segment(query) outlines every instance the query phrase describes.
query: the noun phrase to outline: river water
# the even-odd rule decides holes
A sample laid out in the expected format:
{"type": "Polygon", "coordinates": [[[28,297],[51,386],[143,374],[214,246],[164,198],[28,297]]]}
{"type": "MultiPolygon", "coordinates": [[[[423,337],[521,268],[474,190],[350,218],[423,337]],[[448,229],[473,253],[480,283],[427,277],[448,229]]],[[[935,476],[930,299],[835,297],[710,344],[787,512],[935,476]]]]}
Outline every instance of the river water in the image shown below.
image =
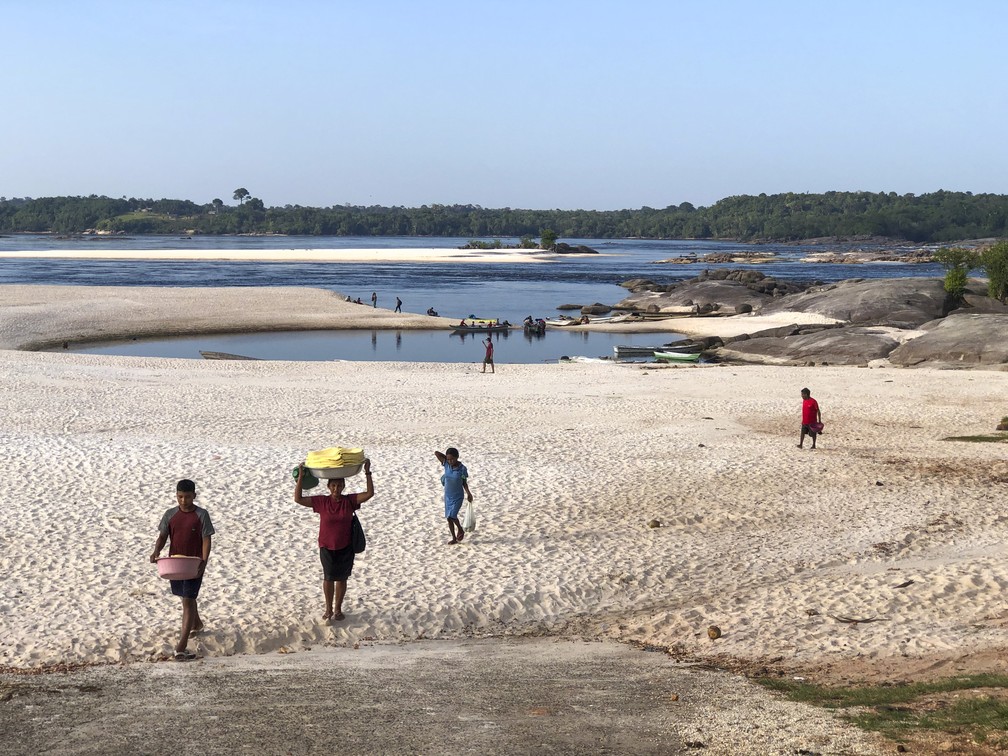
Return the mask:
{"type": "MultiPolygon", "coordinates": [[[[824,247],[703,241],[563,239],[571,245],[584,244],[600,251],[600,255],[560,256],[550,263],[357,263],[47,259],[0,259],[0,283],[41,283],[67,285],[142,286],[258,286],[301,285],[328,289],[368,302],[372,291],[378,292],[378,306],[391,308],[399,296],[405,312],[424,313],[429,306],[448,318],[491,317],[518,323],[527,315],[548,318],[557,314],[557,307],[564,304],[615,303],[627,295],[619,282],[643,277],[665,284],[692,278],[705,269],[751,267],[779,279],[809,282],[861,278],[943,275],[938,264],[882,264],[842,265],[802,263],[801,258],[824,247]],[[696,263],[668,265],[655,262],[669,257],[750,252],[776,255],[775,261],[756,265],[696,263]]],[[[107,353],[161,356],[197,356],[200,349],[280,359],[347,359],[469,361],[480,346],[440,332],[434,342],[428,335],[361,332],[324,337],[318,333],[199,338],[198,343],[182,344],[183,340],[161,340],[159,345],[132,342],[88,349],[107,353]]],[[[57,238],[49,235],[11,235],[0,238],[0,250],[98,249],[143,250],[422,248],[458,248],[469,239],[417,237],[173,237],[169,236],[57,238]]],[[[587,337],[553,330],[543,339],[526,340],[519,331],[498,347],[498,362],[537,362],[567,355],[599,356],[612,353],[612,336],[593,333],[587,337]]],[[[662,343],[654,337],[620,337],[619,343],[662,343]]]]}

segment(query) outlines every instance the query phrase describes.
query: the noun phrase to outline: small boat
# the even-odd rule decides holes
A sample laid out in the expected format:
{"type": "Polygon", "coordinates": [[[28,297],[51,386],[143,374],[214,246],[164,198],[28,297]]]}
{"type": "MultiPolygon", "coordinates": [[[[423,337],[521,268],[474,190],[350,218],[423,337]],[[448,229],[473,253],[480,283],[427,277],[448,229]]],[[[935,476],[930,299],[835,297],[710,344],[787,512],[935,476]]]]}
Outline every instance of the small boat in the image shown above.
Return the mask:
{"type": "Polygon", "coordinates": [[[697,362],[701,356],[700,352],[691,353],[687,352],[661,351],[655,351],[654,356],[658,361],[673,362],[697,362]]]}
{"type": "Polygon", "coordinates": [[[696,308],[693,306],[679,306],[672,308],[667,308],[663,311],[659,312],[649,312],[631,311],[616,315],[612,317],[611,322],[628,322],[651,321],[660,321],[683,317],[696,314],[696,308]]]}
{"type": "Polygon", "coordinates": [[[259,360],[260,358],[246,356],[229,353],[212,351],[206,351],[200,350],[200,354],[204,359],[211,360],[259,360]]]}
{"type": "Polygon", "coordinates": [[[563,356],[558,359],[559,364],[580,363],[610,363],[613,361],[606,357],[569,356],[563,356]]]}
{"type": "Polygon", "coordinates": [[[502,324],[484,325],[477,325],[455,326],[452,333],[496,333],[509,331],[511,325],[507,323],[502,324]]]}
{"type": "Polygon", "coordinates": [[[615,359],[620,359],[638,357],[651,357],[656,351],[661,351],[663,347],[650,347],[631,345],[616,345],[613,347],[615,359]]]}

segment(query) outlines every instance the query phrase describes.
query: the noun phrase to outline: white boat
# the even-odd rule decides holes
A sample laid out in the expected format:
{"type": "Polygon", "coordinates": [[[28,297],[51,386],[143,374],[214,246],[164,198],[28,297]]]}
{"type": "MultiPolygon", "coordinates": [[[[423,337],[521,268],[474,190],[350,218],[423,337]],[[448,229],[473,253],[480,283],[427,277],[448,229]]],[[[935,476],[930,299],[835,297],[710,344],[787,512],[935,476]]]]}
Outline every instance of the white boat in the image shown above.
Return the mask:
{"type": "Polygon", "coordinates": [[[614,361],[604,357],[568,356],[560,357],[558,361],[560,364],[579,363],[611,363],[614,361]]]}
{"type": "Polygon", "coordinates": [[[621,359],[637,357],[652,357],[656,350],[662,350],[662,347],[650,347],[631,345],[616,345],[613,347],[615,359],[621,359]]]}

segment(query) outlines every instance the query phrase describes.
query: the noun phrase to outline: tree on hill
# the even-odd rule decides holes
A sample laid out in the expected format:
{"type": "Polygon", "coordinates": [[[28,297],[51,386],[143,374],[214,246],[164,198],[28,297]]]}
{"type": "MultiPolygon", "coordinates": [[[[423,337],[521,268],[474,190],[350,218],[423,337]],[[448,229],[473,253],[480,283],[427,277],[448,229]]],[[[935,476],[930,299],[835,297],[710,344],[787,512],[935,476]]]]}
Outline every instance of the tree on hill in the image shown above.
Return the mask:
{"type": "Polygon", "coordinates": [[[234,191],[233,198],[243,205],[245,199],[249,197],[250,195],[249,191],[244,188],[239,188],[234,191]]]}

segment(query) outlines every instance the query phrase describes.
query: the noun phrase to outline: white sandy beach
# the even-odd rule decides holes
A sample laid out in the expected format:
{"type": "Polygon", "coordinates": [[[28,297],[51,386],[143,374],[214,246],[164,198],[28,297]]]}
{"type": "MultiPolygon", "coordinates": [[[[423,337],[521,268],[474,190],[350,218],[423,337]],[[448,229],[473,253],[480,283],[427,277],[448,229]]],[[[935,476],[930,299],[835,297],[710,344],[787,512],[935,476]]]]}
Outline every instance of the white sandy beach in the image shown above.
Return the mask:
{"type": "MultiPolygon", "coordinates": [[[[9,351],[39,330],[57,338],[92,329],[123,330],[129,309],[91,305],[74,287],[12,286],[0,291],[0,438],[6,462],[0,473],[0,666],[155,659],[169,651],[178,631],[179,607],[148,561],[161,513],[172,505],[175,480],[191,476],[218,530],[199,605],[208,629],[194,640],[199,653],[212,656],[365,641],[550,634],[631,641],[671,648],[687,656],[772,661],[795,667],[864,662],[950,666],[964,655],[1008,647],[1005,488],[1008,472],[1003,444],[954,442],[945,437],[988,433],[1005,413],[1008,373],[976,371],[701,366],[659,368],[610,364],[503,366],[492,376],[469,364],[215,362],[9,351]],[[362,445],[373,461],[377,494],[361,513],[370,544],[351,577],[344,623],[323,623],[315,516],[293,503],[290,470],[311,448],[362,445]],[[470,472],[480,528],[459,547],[449,547],[433,450],[457,445],[470,472]],[[802,386],[819,400],[827,427],[818,451],[795,449],[802,386]],[[724,632],[716,642],[706,636],[710,623],[724,632]],[[852,626],[833,617],[878,620],[852,626]],[[62,288],[60,302],[49,301],[48,288],[62,288]]],[[[271,294],[243,288],[241,303],[219,290],[178,290],[161,305],[162,328],[202,301],[233,318],[267,309],[271,294]]],[[[123,298],[149,302],[149,290],[117,290],[123,298]]]]}

